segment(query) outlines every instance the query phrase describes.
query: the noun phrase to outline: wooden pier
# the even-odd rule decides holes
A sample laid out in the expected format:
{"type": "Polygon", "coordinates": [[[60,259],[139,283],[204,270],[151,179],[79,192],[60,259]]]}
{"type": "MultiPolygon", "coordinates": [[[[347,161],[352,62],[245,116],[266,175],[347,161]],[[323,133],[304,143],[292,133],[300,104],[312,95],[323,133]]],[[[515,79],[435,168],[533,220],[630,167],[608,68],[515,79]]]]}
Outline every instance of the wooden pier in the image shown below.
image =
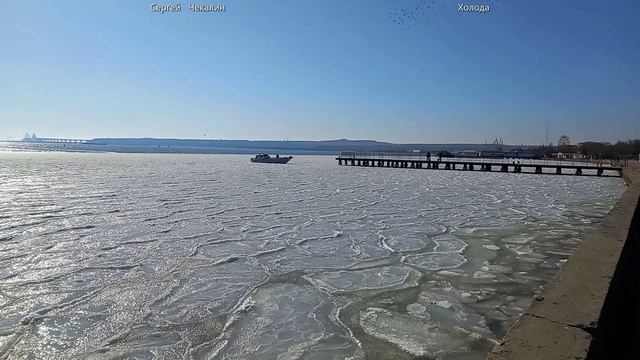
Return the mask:
{"type": "Polygon", "coordinates": [[[585,162],[521,159],[458,158],[442,158],[434,157],[428,158],[424,155],[402,154],[378,154],[344,153],[336,158],[339,165],[352,166],[394,168],[419,169],[440,170],[494,172],[511,173],[561,175],[617,177],[622,177],[622,167],[617,167],[604,164],[585,162]]]}

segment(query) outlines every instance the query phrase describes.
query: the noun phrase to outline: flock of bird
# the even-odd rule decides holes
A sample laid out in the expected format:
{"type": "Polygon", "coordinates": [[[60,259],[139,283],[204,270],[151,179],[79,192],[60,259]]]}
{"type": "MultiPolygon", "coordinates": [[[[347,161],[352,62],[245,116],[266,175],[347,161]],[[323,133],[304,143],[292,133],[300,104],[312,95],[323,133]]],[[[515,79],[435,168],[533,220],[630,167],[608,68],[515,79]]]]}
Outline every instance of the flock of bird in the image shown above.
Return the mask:
{"type": "MultiPolygon", "coordinates": [[[[455,1],[453,0],[444,1],[428,0],[414,0],[410,5],[394,10],[389,13],[389,19],[395,24],[399,26],[403,29],[408,29],[421,20],[427,20],[435,18],[444,18],[446,14],[456,13],[459,3],[466,3],[462,0],[455,1]]],[[[487,5],[492,8],[501,0],[486,0],[481,4],[487,5]]],[[[510,0],[502,0],[503,3],[509,4],[510,0]]],[[[458,16],[462,16],[464,14],[457,13],[458,16]]],[[[478,3],[474,0],[473,4],[478,3]]]]}
{"type": "MultiPolygon", "coordinates": [[[[411,25],[420,19],[424,18],[429,19],[429,14],[425,14],[426,11],[430,9],[434,9],[436,4],[434,0],[421,0],[415,1],[412,5],[404,8],[400,8],[395,11],[389,13],[389,19],[394,23],[400,26],[404,29],[411,28],[411,25]]],[[[430,11],[430,15],[434,16],[435,12],[434,11],[430,11]]]]}

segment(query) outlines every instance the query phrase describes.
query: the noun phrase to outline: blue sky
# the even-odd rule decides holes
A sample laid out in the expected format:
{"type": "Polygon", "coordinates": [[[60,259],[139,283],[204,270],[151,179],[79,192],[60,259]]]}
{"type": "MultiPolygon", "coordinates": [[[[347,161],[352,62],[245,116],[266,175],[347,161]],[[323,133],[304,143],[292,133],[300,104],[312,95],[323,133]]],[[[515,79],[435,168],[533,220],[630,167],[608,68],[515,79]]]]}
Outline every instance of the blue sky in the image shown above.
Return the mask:
{"type": "Polygon", "coordinates": [[[436,143],[451,142],[480,143],[500,136],[509,144],[538,144],[544,141],[547,121],[550,125],[550,141],[565,133],[575,141],[640,138],[640,2],[636,0],[604,1],[527,1],[476,1],[467,3],[490,5],[490,13],[458,13],[458,0],[329,1],[202,0],[200,4],[224,4],[226,11],[220,14],[192,14],[184,1],[181,13],[161,14],[150,12],[152,1],[0,0],[0,139],[19,138],[26,132],[36,132],[39,136],[88,138],[110,136],[252,139],[374,139],[383,141],[436,143]],[[415,18],[398,25],[395,14],[418,7],[415,18]]]}

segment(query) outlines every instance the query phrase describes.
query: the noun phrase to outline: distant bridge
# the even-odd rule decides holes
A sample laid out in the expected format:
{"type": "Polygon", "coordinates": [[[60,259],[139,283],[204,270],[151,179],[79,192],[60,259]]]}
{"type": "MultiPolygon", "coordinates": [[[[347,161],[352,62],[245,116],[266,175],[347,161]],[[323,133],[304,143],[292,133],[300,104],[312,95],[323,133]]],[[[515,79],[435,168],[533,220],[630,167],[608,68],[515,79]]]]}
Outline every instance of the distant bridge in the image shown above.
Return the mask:
{"type": "Polygon", "coordinates": [[[22,140],[23,142],[38,143],[66,143],[83,144],[89,142],[89,140],[83,139],[58,138],[41,138],[37,137],[39,138],[26,138],[22,140]]]}

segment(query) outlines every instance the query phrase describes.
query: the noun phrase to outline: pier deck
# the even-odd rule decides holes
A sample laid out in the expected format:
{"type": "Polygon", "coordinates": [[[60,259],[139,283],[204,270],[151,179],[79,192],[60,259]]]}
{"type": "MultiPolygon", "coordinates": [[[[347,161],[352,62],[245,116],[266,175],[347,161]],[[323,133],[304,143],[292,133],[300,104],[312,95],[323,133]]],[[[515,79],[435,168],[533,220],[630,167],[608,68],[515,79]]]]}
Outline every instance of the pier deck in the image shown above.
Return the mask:
{"type": "Polygon", "coordinates": [[[399,168],[442,170],[472,171],[514,173],[561,175],[617,177],[622,177],[622,167],[613,166],[603,163],[543,160],[523,159],[460,158],[442,158],[434,157],[428,158],[424,155],[402,154],[378,154],[356,153],[343,153],[336,158],[339,165],[370,167],[399,168]]]}

